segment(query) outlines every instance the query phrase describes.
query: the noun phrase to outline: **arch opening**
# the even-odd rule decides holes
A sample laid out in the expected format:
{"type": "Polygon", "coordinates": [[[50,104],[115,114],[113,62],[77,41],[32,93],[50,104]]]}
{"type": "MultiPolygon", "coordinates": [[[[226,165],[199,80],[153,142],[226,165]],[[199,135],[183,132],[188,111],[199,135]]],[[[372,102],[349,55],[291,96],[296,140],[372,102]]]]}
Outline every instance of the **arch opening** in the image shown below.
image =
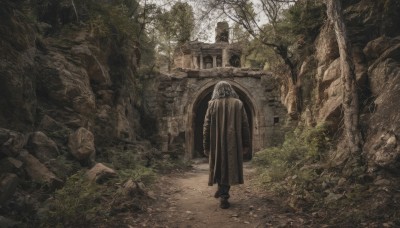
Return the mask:
{"type": "MultiPolygon", "coordinates": [[[[193,138],[193,143],[192,147],[193,149],[192,153],[190,157],[194,158],[198,158],[205,157],[203,153],[204,149],[203,148],[203,128],[204,120],[209,101],[211,100],[212,93],[214,85],[205,90],[202,94],[199,95],[193,107],[193,122],[192,126],[193,138]]],[[[232,85],[235,91],[238,95],[240,100],[243,102],[246,113],[248,118],[250,130],[250,152],[251,152],[249,156],[244,158],[246,160],[252,159],[253,143],[254,121],[255,114],[254,111],[254,107],[249,97],[240,89],[236,86],[232,85]]]]}
{"type": "Polygon", "coordinates": [[[229,60],[229,64],[233,67],[241,67],[240,60],[240,56],[235,54],[231,56],[229,60]]]}

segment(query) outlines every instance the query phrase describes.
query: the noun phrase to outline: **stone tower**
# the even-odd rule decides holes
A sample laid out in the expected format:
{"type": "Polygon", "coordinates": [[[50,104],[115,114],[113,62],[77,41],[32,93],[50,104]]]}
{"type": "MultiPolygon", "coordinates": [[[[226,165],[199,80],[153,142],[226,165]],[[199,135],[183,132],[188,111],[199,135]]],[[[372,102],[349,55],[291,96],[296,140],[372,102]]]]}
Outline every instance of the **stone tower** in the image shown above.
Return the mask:
{"type": "Polygon", "coordinates": [[[217,25],[215,32],[216,34],[215,42],[217,43],[220,42],[229,42],[229,24],[226,22],[218,22],[217,25]]]}

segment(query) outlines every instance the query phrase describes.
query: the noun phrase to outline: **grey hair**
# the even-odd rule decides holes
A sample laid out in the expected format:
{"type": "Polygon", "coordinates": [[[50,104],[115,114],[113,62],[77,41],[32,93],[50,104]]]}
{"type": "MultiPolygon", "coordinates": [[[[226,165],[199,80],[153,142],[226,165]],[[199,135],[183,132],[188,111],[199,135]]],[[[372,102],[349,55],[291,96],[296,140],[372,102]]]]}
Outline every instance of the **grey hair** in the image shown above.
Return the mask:
{"type": "Polygon", "coordinates": [[[219,81],[215,86],[213,91],[211,100],[222,98],[232,97],[234,98],[238,98],[238,96],[232,87],[228,82],[224,81],[219,81]]]}

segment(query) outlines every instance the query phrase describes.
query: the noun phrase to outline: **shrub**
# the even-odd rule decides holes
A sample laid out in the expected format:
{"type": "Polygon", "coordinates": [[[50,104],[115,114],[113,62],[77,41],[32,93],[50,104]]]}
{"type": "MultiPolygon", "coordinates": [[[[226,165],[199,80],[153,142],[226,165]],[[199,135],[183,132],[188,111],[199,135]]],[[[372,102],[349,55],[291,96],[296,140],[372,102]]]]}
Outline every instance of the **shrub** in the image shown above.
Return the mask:
{"type": "Polygon", "coordinates": [[[324,125],[319,125],[319,126],[302,130],[298,129],[290,133],[285,136],[285,141],[282,146],[278,147],[269,148],[256,154],[253,161],[258,166],[259,174],[259,182],[263,185],[268,185],[270,188],[272,183],[284,180],[289,177],[291,177],[297,181],[301,180],[308,181],[312,180],[316,173],[306,169],[301,170],[302,167],[322,160],[325,156],[330,147],[330,141],[325,132],[326,130],[324,125]]]}
{"type": "Polygon", "coordinates": [[[84,172],[80,172],[69,177],[64,187],[54,193],[54,197],[47,201],[44,208],[40,214],[40,227],[86,227],[95,224],[107,224],[113,214],[118,213],[118,211],[141,210],[146,202],[141,199],[139,195],[127,195],[121,190],[123,185],[127,180],[131,180],[135,182],[142,182],[146,185],[150,185],[155,180],[156,175],[152,168],[147,168],[140,165],[136,165],[130,169],[117,170],[119,178],[113,179],[103,185],[99,185],[93,182],[88,181],[84,176],[84,172]]]}
{"type": "Polygon", "coordinates": [[[125,169],[119,170],[117,171],[119,175],[120,182],[122,183],[130,179],[136,182],[142,182],[145,184],[150,184],[154,182],[157,176],[153,169],[139,165],[138,165],[131,169],[125,169]]]}
{"type": "Polygon", "coordinates": [[[55,191],[54,198],[50,199],[44,214],[41,219],[41,223],[43,227],[72,227],[77,226],[77,227],[89,225],[98,214],[105,211],[101,202],[102,192],[100,190],[101,186],[86,180],[82,171],[73,175],[68,178],[65,185],[62,189],[55,191]]]}

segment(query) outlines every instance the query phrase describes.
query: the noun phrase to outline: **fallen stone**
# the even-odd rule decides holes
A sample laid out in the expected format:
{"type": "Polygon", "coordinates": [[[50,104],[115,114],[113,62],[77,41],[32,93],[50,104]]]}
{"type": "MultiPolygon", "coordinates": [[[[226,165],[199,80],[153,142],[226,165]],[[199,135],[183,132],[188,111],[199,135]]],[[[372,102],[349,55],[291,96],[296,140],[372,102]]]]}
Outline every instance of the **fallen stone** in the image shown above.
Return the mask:
{"type": "Polygon", "coordinates": [[[76,131],[69,136],[68,145],[69,148],[72,155],[80,161],[83,161],[94,157],[95,153],[94,137],[92,133],[88,130],[82,127],[76,131]]]}
{"type": "Polygon", "coordinates": [[[393,164],[395,164],[400,156],[400,147],[397,147],[397,143],[396,136],[392,133],[391,132],[384,134],[380,139],[380,145],[376,146],[376,150],[374,162],[378,165],[382,167],[388,167],[392,165],[393,164]]]}
{"type": "Polygon", "coordinates": [[[97,164],[88,171],[87,171],[86,175],[89,180],[98,183],[103,183],[110,178],[116,177],[117,175],[117,173],[112,169],[108,167],[101,163],[97,163],[97,164]]]}
{"type": "Polygon", "coordinates": [[[346,183],[346,179],[342,177],[343,178],[340,178],[337,184],[338,186],[342,186],[346,183]]]}
{"type": "Polygon", "coordinates": [[[147,195],[150,199],[156,200],[157,199],[154,192],[153,191],[149,191],[148,190],[147,195]]]}
{"type": "Polygon", "coordinates": [[[34,155],[36,157],[42,162],[48,161],[50,159],[55,158],[59,155],[59,151],[57,146],[55,142],[49,138],[42,132],[38,131],[31,134],[28,140],[27,147],[28,151],[34,155]]]}
{"type": "Polygon", "coordinates": [[[61,186],[63,182],[63,181],[56,177],[54,173],[53,173],[44,165],[36,158],[30,154],[26,151],[23,151],[18,158],[20,160],[24,163],[24,168],[28,176],[34,181],[39,182],[37,183],[47,184],[51,187],[53,188],[57,188],[61,186]]]}
{"type": "Polygon", "coordinates": [[[336,201],[342,198],[343,198],[343,194],[338,194],[330,192],[326,198],[325,197],[325,202],[327,203],[331,203],[336,201]]]}

